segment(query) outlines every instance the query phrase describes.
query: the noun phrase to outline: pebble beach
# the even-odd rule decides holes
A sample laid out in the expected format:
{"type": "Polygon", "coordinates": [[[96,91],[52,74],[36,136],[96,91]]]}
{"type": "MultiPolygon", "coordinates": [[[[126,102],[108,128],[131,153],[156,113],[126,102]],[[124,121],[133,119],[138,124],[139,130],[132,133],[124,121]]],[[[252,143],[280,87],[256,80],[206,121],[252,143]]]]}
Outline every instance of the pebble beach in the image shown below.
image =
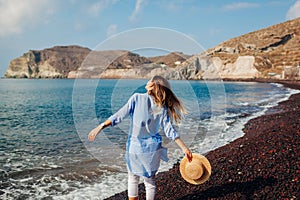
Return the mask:
{"type": "MultiPolygon", "coordinates": [[[[180,176],[179,169],[179,163],[175,164],[173,168],[168,171],[157,174],[157,191],[156,200],[176,200],[180,199],[184,200],[213,199],[275,199],[294,200],[299,199],[300,189],[299,183],[300,169],[300,93],[293,95],[287,100],[270,109],[262,116],[249,120],[243,130],[244,136],[224,146],[209,152],[205,155],[210,162],[212,167],[212,173],[210,179],[202,185],[193,185],[188,183],[180,176]]],[[[119,200],[127,199],[127,190],[108,198],[110,200],[119,200]]],[[[300,90],[300,82],[281,82],[286,87],[300,90]]],[[[144,184],[139,184],[139,199],[145,199],[145,195],[144,184]]]]}

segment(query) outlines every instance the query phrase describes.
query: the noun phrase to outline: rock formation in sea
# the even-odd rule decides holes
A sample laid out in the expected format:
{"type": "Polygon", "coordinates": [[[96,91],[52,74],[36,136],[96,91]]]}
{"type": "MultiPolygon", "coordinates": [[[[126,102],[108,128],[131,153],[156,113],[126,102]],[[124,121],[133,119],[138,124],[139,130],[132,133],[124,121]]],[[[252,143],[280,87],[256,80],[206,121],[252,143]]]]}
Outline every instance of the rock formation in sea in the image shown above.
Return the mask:
{"type": "Polygon", "coordinates": [[[263,78],[286,79],[293,79],[300,80],[300,18],[297,18],[234,38],[226,41],[212,48],[193,56],[189,56],[179,52],[173,52],[167,55],[152,57],[144,57],[135,53],[124,50],[93,51],[87,48],[76,46],[58,46],[42,50],[31,50],[23,55],[11,61],[9,66],[5,74],[5,78],[148,78],[155,74],[163,75],[171,79],[250,79],[263,78]]]}

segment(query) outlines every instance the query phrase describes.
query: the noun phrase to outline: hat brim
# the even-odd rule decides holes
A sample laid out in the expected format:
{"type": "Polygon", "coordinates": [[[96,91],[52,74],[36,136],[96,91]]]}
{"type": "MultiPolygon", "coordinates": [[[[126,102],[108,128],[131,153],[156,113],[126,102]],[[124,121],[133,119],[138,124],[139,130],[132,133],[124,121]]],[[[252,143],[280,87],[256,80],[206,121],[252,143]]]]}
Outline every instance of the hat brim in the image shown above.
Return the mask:
{"type": "Polygon", "coordinates": [[[200,161],[203,167],[203,172],[202,176],[198,179],[194,180],[195,179],[190,179],[187,175],[185,171],[185,167],[188,162],[189,162],[186,156],[181,160],[180,165],[180,172],[182,177],[188,182],[192,184],[199,185],[197,184],[202,184],[208,180],[211,174],[211,167],[210,163],[206,157],[202,155],[194,153],[193,152],[192,156],[193,154],[192,163],[194,159],[197,159],[199,163],[199,161],[200,161]]]}

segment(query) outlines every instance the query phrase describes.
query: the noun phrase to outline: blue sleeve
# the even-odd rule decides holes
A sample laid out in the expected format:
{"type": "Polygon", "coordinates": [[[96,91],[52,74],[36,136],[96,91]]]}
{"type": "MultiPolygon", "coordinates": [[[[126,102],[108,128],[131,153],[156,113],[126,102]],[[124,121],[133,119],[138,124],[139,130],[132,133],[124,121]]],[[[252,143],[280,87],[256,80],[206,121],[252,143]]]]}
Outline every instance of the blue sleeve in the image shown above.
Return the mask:
{"type": "Polygon", "coordinates": [[[179,135],[174,128],[171,122],[169,115],[168,116],[167,111],[165,111],[163,115],[162,124],[162,126],[164,130],[166,137],[167,137],[172,140],[176,140],[174,139],[179,138],[179,135]]]}
{"type": "Polygon", "coordinates": [[[135,105],[135,99],[136,95],[132,95],[126,104],[119,110],[114,114],[109,117],[108,119],[111,120],[112,124],[112,126],[114,126],[119,123],[125,118],[129,115],[133,113],[135,105]]]}

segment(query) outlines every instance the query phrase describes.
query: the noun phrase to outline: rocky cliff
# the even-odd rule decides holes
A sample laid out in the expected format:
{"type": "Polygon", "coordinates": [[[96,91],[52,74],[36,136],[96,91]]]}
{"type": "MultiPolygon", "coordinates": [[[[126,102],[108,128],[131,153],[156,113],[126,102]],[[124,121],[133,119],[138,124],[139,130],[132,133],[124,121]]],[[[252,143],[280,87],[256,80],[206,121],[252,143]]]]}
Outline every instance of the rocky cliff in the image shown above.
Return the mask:
{"type": "Polygon", "coordinates": [[[56,47],[40,50],[31,50],[18,58],[12,60],[5,74],[5,78],[148,78],[156,74],[160,74],[162,75],[172,70],[171,69],[185,61],[189,56],[185,55],[182,53],[173,53],[163,56],[147,58],[131,52],[123,50],[91,51],[90,49],[77,46],[56,46],[56,47]]]}
{"type": "Polygon", "coordinates": [[[167,55],[163,56],[147,58],[131,52],[127,51],[117,50],[112,51],[93,51],[89,53],[89,54],[82,63],[80,67],[76,70],[68,72],[68,78],[130,78],[149,78],[155,75],[162,75],[169,74],[175,70],[175,66],[179,65],[187,59],[185,58],[191,57],[180,53],[171,53],[167,55]],[[165,63],[167,60],[167,64],[165,63]]]}
{"type": "Polygon", "coordinates": [[[182,64],[175,73],[173,77],[177,79],[210,79],[214,78],[231,79],[247,79],[264,78],[287,79],[300,79],[300,18],[295,19],[237,37],[224,42],[213,48],[192,57],[182,64]]]}
{"type": "Polygon", "coordinates": [[[193,56],[187,56],[182,53],[174,52],[164,56],[151,57],[147,58],[131,52],[122,50],[106,51],[92,51],[89,49],[77,46],[73,46],[55,47],[38,51],[36,50],[31,50],[22,56],[11,61],[7,71],[4,77],[11,78],[148,78],[155,74],[163,75],[171,79],[249,79],[264,78],[287,79],[300,79],[300,18],[299,18],[275,25],[228,40],[211,49],[193,56]]]}
{"type": "Polygon", "coordinates": [[[45,49],[40,51],[36,50],[32,50],[15,59],[11,61],[9,66],[5,74],[5,78],[66,78],[71,70],[76,70],[80,67],[81,63],[90,51],[89,49],[77,46],[56,46],[56,47],[45,49]]]}

